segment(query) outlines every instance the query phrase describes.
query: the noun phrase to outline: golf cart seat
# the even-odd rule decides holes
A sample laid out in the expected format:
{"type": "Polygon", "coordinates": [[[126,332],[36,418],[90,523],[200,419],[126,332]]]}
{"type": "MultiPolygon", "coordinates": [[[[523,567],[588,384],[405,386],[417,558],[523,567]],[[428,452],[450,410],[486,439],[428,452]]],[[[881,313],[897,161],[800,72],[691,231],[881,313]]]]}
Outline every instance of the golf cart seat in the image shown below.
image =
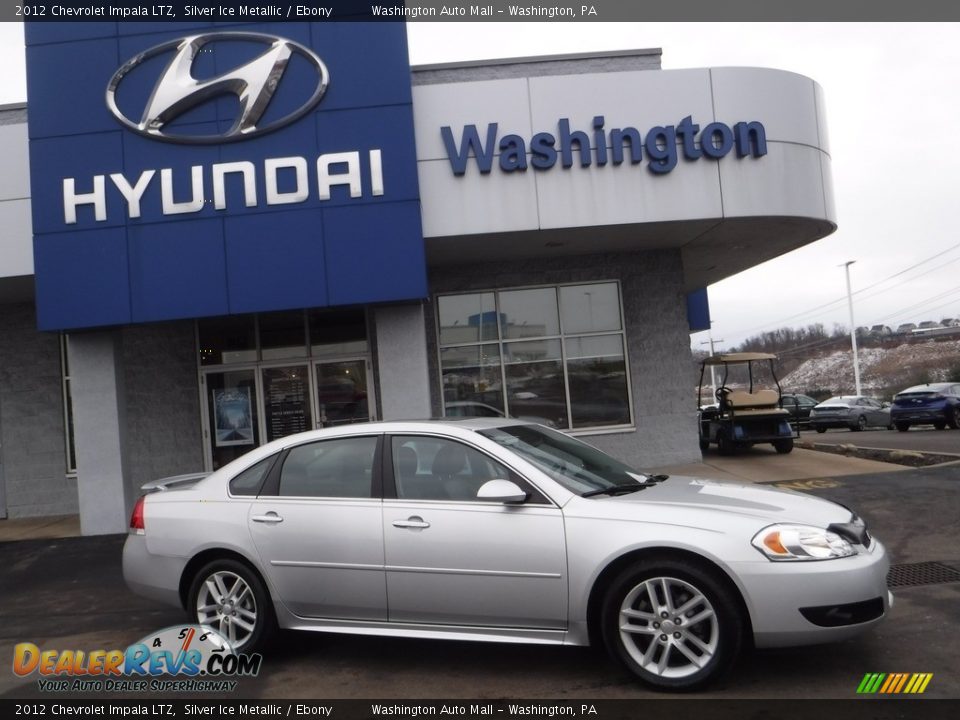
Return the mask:
{"type": "Polygon", "coordinates": [[[759,414],[789,414],[787,410],[779,408],[779,395],[775,390],[764,389],[753,392],[739,391],[730,391],[725,398],[727,406],[738,415],[759,414]]]}

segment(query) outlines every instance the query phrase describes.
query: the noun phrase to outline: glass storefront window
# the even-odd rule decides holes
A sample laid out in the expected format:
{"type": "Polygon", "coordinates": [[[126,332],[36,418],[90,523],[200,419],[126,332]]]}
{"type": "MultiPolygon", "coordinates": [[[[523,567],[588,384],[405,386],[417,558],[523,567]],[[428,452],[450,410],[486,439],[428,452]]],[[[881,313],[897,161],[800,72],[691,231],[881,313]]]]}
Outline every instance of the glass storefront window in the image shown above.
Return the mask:
{"type": "Polygon", "coordinates": [[[257,361],[257,350],[255,320],[254,315],[243,315],[204,319],[198,320],[199,355],[201,365],[217,365],[257,361]]]}
{"type": "Polygon", "coordinates": [[[308,311],[308,317],[311,347],[312,356],[356,355],[365,354],[369,351],[367,339],[365,311],[361,308],[344,310],[321,310],[317,309],[308,311]]]}
{"type": "Polygon", "coordinates": [[[309,387],[309,371],[306,365],[266,368],[262,372],[266,436],[267,442],[313,428],[309,387]]]}
{"type": "Polygon", "coordinates": [[[509,413],[513,417],[530,420],[554,427],[568,428],[566,395],[564,385],[564,376],[560,340],[538,340],[534,341],[504,343],[504,357],[507,385],[509,413]]]}
{"type": "Polygon", "coordinates": [[[611,281],[595,283],[438,296],[439,351],[445,416],[492,416],[505,414],[565,429],[583,429],[631,425],[632,417],[619,282],[611,281]],[[471,325],[470,318],[489,318],[489,323],[471,325]]]}
{"type": "Polygon", "coordinates": [[[503,339],[552,336],[558,335],[560,331],[556,288],[537,288],[527,290],[503,291],[498,293],[503,329],[503,339]]]}
{"type": "Polygon", "coordinates": [[[562,321],[565,334],[586,333],[621,330],[620,304],[617,284],[613,282],[588,285],[564,286],[559,288],[562,321]]]}
{"type": "Polygon", "coordinates": [[[439,308],[440,335],[442,344],[457,344],[498,340],[497,317],[493,293],[477,293],[462,295],[440,297],[439,308]]]}
{"type": "Polygon", "coordinates": [[[617,334],[566,339],[567,366],[573,428],[629,424],[628,388],[622,336],[617,334]]]}
{"type": "Polygon", "coordinates": [[[306,344],[306,330],[303,311],[299,311],[262,314],[258,316],[262,359],[265,360],[306,357],[307,353],[306,344]]]}
{"type": "Polygon", "coordinates": [[[443,396],[446,417],[491,417],[504,415],[500,350],[498,344],[485,344],[441,349],[443,396]]]}

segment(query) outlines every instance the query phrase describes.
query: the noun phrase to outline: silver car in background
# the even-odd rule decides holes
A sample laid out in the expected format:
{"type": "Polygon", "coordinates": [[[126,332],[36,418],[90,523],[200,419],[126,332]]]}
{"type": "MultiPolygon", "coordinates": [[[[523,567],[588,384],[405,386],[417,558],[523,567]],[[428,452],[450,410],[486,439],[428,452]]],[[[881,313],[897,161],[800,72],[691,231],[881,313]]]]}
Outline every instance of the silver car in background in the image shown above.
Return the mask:
{"type": "Polygon", "coordinates": [[[870,427],[880,427],[892,430],[890,403],[885,403],[872,397],[852,395],[832,397],[818,404],[810,411],[809,424],[819,433],[823,433],[830,428],[845,428],[855,432],[864,430],[870,427]]]}
{"type": "Polygon", "coordinates": [[[642,474],[577,439],[543,426],[506,419],[471,418],[458,421],[390,422],[346,426],[298,434],[264,445],[202,479],[189,476],[153,483],[135,507],[123,556],[125,581],[137,593],[185,608],[192,620],[221,631],[244,653],[262,647],[275,628],[428,638],[577,645],[600,643],[640,679],[656,688],[678,690],[700,687],[729,669],[744,643],[764,647],[802,645],[845,639],[876,625],[893,603],[885,583],[889,562],[884,548],[850,509],[808,495],[761,486],[642,474]]]}

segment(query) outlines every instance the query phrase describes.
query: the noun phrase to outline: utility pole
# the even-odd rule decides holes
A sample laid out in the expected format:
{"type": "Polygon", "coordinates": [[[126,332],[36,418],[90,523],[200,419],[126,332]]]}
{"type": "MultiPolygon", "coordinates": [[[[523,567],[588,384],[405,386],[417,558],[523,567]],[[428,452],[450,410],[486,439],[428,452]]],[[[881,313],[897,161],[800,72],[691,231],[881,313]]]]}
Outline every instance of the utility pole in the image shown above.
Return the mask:
{"type": "MultiPolygon", "coordinates": [[[[715,341],[712,336],[712,321],[710,322],[711,326],[708,330],[708,341],[702,341],[700,345],[710,345],[710,356],[715,355],[714,344],[715,342],[720,343],[724,343],[723,339],[715,341]]],[[[716,390],[717,390],[715,374],[715,366],[711,365],[710,368],[711,382],[711,386],[714,399],[716,399],[716,390]]]]}
{"type": "Polygon", "coordinates": [[[861,385],[856,330],[854,319],[851,287],[849,267],[857,261],[852,260],[842,264],[845,269],[847,294],[850,326],[850,332],[853,356],[853,361],[856,395],[861,395],[861,385]]]}

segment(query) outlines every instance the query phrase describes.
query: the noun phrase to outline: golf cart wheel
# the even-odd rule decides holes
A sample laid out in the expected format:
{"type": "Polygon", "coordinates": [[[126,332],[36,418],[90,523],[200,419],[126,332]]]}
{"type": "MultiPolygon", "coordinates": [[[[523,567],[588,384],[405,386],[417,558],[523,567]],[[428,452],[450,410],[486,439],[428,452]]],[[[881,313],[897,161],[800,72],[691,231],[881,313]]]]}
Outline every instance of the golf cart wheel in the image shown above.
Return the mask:
{"type": "Polygon", "coordinates": [[[773,446],[778,454],[788,454],[794,449],[794,442],[793,438],[779,440],[773,441],[773,446]]]}
{"type": "Polygon", "coordinates": [[[725,456],[733,455],[736,449],[736,445],[727,435],[726,431],[721,431],[717,433],[716,440],[719,454],[725,456]]]}
{"type": "Polygon", "coordinates": [[[702,436],[699,439],[699,447],[702,452],[706,451],[709,447],[710,443],[709,438],[702,436]]]}

